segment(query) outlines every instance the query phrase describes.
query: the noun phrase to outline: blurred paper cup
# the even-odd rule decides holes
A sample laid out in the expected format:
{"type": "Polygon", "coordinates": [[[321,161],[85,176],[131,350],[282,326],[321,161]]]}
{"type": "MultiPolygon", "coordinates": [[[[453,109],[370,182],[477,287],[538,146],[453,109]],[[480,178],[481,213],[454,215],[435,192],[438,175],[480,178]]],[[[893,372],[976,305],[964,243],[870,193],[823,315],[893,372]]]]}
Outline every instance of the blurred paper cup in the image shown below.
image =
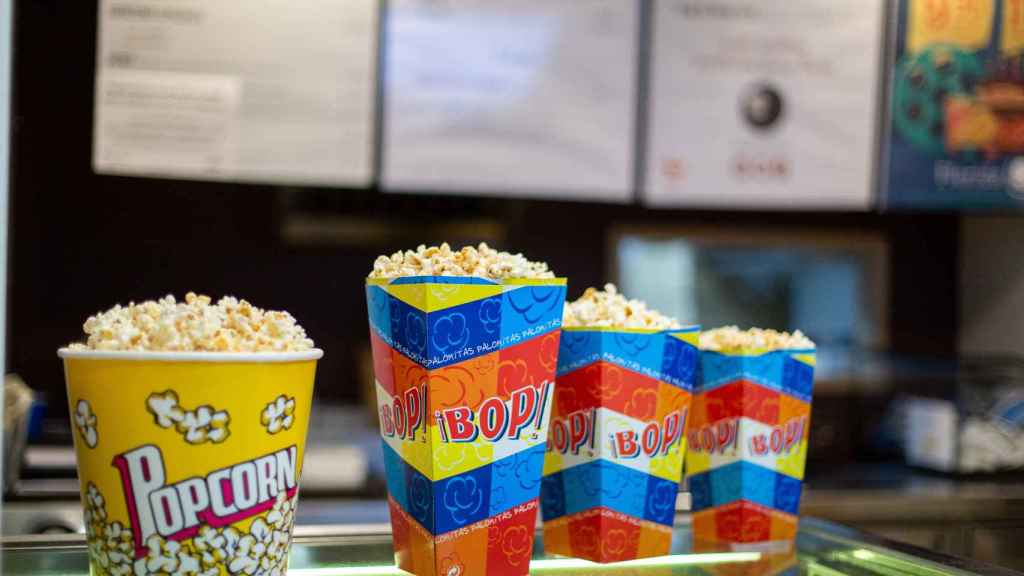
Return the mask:
{"type": "Polygon", "coordinates": [[[686,469],[688,484],[692,497],[694,539],[703,541],[750,542],[787,541],[795,539],[810,425],[810,414],[816,353],[814,349],[766,351],[748,350],[737,353],[701,352],[701,374],[687,437],[688,449],[686,469]]]}
{"type": "Polygon", "coordinates": [[[58,353],[64,362],[92,574],[285,574],[317,365],[321,350],[281,353],[119,352],[61,349],[58,353]]]}
{"type": "Polygon", "coordinates": [[[534,538],[545,446],[553,393],[566,283],[564,279],[495,282],[472,277],[419,277],[368,281],[366,287],[381,431],[397,566],[418,575],[527,575],[534,538]]]}
{"type": "Polygon", "coordinates": [[[613,562],[668,554],[670,547],[676,500],[685,452],[685,437],[692,391],[697,380],[699,327],[663,331],[580,328],[564,329],[560,348],[558,374],[542,488],[545,551],[600,562],[613,562]]]}

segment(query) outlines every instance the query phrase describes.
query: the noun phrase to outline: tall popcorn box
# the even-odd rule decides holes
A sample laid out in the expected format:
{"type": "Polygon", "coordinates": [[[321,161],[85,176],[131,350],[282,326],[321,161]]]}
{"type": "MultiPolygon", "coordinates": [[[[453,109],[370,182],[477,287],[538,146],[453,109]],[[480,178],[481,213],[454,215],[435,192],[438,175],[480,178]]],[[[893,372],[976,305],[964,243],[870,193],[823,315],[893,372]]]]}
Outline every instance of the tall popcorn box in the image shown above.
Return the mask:
{"type": "Polygon", "coordinates": [[[367,298],[383,451],[397,567],[418,575],[528,575],[533,546],[546,441],[554,389],[566,279],[488,281],[480,278],[431,276],[367,281],[367,298]]]}
{"type": "Polygon", "coordinates": [[[582,328],[564,328],[559,355],[558,372],[542,489],[545,551],[605,563],[669,554],[676,501],[685,452],[685,436],[692,394],[697,379],[699,356],[699,326],[667,331],[582,328]]]}
{"type": "Polygon", "coordinates": [[[701,373],[687,437],[688,450],[686,472],[692,500],[694,540],[753,543],[790,541],[796,536],[799,506],[807,451],[816,351],[812,349],[796,350],[745,350],[737,353],[701,352],[701,373]]]}

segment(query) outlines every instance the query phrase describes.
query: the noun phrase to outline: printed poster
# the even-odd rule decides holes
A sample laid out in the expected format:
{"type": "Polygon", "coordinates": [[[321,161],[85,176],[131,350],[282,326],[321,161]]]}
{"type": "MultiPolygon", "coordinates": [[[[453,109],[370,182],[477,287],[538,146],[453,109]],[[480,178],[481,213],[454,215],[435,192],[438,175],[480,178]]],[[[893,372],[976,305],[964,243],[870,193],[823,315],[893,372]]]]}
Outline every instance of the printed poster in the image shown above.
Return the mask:
{"type": "Polygon", "coordinates": [[[882,184],[887,205],[895,208],[957,209],[1009,207],[1024,204],[1024,27],[1024,0],[903,0],[894,5],[896,25],[890,68],[889,110],[882,184]]]}

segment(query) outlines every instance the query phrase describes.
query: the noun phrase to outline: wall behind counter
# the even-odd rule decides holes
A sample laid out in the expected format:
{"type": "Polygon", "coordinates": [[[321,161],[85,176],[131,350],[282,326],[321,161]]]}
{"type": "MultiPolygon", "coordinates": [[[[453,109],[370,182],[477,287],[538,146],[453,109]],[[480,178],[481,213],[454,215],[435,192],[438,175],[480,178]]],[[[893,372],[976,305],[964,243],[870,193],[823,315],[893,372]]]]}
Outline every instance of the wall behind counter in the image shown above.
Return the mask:
{"type": "Polygon", "coordinates": [[[547,260],[555,270],[571,278],[570,298],[611,278],[608,233],[616,224],[658,225],[682,234],[691,225],[715,226],[734,231],[810,227],[841,236],[848,230],[875,230],[891,245],[891,339],[894,350],[912,354],[945,354],[955,348],[958,217],[947,215],[887,215],[864,213],[653,211],[635,206],[380,194],[378,190],[285,189],[268,186],[98,176],[90,169],[95,59],[95,2],[16,1],[11,202],[11,243],[8,341],[9,367],[47,395],[54,414],[66,411],[62,371],[55,349],[79,337],[84,318],[116,303],[200,290],[215,296],[230,292],[265,307],[290,309],[327,353],[320,370],[319,393],[322,400],[353,401],[359,389],[357,364],[368,334],[362,279],[376,255],[423,242],[492,240],[495,245],[547,260]],[[287,234],[288,226],[301,216],[320,223],[339,216],[346,240],[338,241],[328,227],[297,242],[287,234]],[[356,225],[374,223],[383,234],[371,235],[356,225]],[[497,224],[486,234],[480,233],[479,221],[497,224]]]}
{"type": "Polygon", "coordinates": [[[1024,217],[1006,216],[966,216],[962,219],[960,284],[961,302],[961,329],[959,344],[961,352],[974,355],[1007,354],[1024,355],[1024,217]]]}

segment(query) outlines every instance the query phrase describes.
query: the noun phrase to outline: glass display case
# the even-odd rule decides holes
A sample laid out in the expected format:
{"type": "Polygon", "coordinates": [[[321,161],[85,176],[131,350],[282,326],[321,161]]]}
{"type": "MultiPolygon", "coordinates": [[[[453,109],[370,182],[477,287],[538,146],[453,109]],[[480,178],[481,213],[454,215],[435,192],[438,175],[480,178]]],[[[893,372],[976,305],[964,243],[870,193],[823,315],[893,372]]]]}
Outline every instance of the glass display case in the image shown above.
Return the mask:
{"type": "MultiPolygon", "coordinates": [[[[795,546],[758,547],[753,545],[736,545],[728,549],[709,548],[693,542],[688,520],[684,516],[676,524],[672,555],[615,564],[600,565],[577,559],[544,555],[540,532],[531,566],[531,574],[602,574],[622,576],[705,574],[728,576],[755,576],[784,574],[882,576],[926,576],[980,574],[995,576],[1011,576],[1016,572],[887,541],[835,524],[811,518],[802,519],[795,546]]],[[[289,573],[293,576],[381,576],[406,574],[394,567],[389,526],[375,525],[311,526],[296,528],[289,573]]],[[[83,534],[5,538],[0,543],[0,573],[7,575],[89,575],[88,554],[83,534]]]]}

